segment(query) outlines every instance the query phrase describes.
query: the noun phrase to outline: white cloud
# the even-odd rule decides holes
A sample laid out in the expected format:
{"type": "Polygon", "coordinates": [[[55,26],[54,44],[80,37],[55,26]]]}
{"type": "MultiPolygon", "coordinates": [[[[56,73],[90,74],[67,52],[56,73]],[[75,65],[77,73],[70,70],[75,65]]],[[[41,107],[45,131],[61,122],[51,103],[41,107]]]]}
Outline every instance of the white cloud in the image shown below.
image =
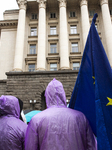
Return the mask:
{"type": "Polygon", "coordinates": [[[3,13],[5,10],[18,9],[18,6],[16,0],[1,0],[3,1],[0,0],[1,1],[0,4],[0,20],[3,20],[3,13]]]}

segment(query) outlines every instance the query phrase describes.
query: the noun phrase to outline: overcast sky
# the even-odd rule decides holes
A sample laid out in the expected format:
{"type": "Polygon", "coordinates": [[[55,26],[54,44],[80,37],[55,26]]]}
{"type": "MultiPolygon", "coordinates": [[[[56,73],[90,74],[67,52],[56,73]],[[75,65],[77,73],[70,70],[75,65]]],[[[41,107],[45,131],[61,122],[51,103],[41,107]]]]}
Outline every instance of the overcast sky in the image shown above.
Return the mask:
{"type": "Polygon", "coordinates": [[[0,0],[0,20],[3,20],[3,13],[5,10],[18,9],[18,6],[16,0],[0,0]]]}

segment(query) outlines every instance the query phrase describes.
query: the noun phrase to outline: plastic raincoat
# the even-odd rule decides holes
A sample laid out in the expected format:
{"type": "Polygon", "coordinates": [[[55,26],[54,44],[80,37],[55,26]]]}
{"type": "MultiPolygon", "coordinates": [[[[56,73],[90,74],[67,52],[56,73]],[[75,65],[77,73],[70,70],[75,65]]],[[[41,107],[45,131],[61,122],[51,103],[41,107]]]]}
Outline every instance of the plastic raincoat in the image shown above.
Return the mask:
{"type": "Polygon", "coordinates": [[[13,96],[6,96],[2,95],[0,98],[0,150],[24,150],[24,145],[25,137],[27,126],[24,122],[19,119],[20,115],[20,108],[19,103],[17,98],[13,96]]]}
{"type": "Polygon", "coordinates": [[[63,87],[61,83],[55,79],[53,79],[48,85],[45,92],[46,101],[47,109],[34,116],[30,122],[28,127],[27,130],[25,142],[25,150],[96,150],[97,148],[96,140],[94,136],[86,118],[81,112],[73,110],[74,109],[67,108],[66,104],[66,100],[65,93],[63,87]]]}

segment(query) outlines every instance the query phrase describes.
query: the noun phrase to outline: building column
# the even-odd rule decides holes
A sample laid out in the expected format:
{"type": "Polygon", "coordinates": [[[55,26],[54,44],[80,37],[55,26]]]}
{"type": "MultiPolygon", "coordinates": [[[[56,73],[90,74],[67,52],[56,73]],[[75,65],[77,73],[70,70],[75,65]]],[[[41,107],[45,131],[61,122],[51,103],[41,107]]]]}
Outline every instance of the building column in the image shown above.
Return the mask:
{"type": "Polygon", "coordinates": [[[45,4],[46,0],[37,0],[37,1],[39,4],[39,19],[38,34],[38,46],[37,61],[37,69],[35,70],[47,70],[45,69],[46,67],[45,68],[46,60],[46,2],[45,4]]]}
{"type": "Polygon", "coordinates": [[[87,1],[88,0],[82,0],[80,1],[81,13],[81,18],[82,30],[83,44],[83,49],[85,46],[86,42],[89,31],[90,26],[89,19],[88,8],[87,4],[88,6],[87,1]]]}
{"type": "Polygon", "coordinates": [[[102,15],[104,27],[105,37],[107,48],[108,57],[110,62],[111,67],[112,65],[112,26],[110,14],[109,10],[108,1],[109,0],[100,0],[100,3],[102,11],[102,15]]]}
{"type": "Polygon", "coordinates": [[[19,6],[19,11],[18,24],[17,31],[16,42],[15,51],[14,62],[14,66],[13,71],[22,71],[23,60],[24,44],[25,28],[26,11],[26,5],[27,1],[25,0],[17,0],[17,2],[19,6]]]}
{"type": "Polygon", "coordinates": [[[67,21],[66,6],[66,0],[58,0],[59,2],[60,14],[59,12],[60,16],[60,68],[61,70],[66,69],[70,69],[69,64],[69,56],[68,41],[68,34],[67,21]]]}

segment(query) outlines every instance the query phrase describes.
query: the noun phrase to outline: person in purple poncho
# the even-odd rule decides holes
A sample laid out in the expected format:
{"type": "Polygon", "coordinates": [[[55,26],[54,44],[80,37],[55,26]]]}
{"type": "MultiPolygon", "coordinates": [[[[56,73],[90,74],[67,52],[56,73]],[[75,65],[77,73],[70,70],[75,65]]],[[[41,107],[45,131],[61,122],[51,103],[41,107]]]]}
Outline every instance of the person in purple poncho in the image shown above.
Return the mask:
{"type": "Polygon", "coordinates": [[[30,122],[27,129],[25,141],[25,150],[97,150],[97,143],[90,126],[86,118],[83,113],[80,112],[69,108],[67,108],[65,92],[64,91],[62,83],[58,81],[54,78],[48,85],[46,89],[45,94],[47,109],[34,116],[30,122]]]}
{"type": "Polygon", "coordinates": [[[2,95],[0,98],[0,150],[24,150],[25,148],[24,144],[25,140],[25,137],[27,126],[24,122],[19,119],[20,115],[20,109],[19,102],[17,98],[13,96],[6,96],[2,95]]]}

